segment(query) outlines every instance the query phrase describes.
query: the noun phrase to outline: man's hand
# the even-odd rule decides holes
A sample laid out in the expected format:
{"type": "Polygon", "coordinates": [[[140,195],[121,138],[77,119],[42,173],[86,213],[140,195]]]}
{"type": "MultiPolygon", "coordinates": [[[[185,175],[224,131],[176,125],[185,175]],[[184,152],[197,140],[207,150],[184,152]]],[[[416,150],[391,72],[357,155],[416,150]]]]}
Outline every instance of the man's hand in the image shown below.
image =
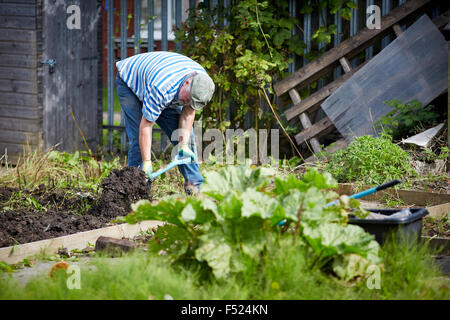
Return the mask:
{"type": "Polygon", "coordinates": [[[145,173],[148,179],[151,179],[152,169],[152,164],[150,160],[146,160],[148,161],[143,161],[142,169],[145,173]]]}
{"type": "Polygon", "coordinates": [[[195,161],[196,159],[195,153],[190,149],[187,143],[183,143],[185,144],[180,144],[178,154],[181,157],[190,157],[191,159],[191,161],[195,161]]]}

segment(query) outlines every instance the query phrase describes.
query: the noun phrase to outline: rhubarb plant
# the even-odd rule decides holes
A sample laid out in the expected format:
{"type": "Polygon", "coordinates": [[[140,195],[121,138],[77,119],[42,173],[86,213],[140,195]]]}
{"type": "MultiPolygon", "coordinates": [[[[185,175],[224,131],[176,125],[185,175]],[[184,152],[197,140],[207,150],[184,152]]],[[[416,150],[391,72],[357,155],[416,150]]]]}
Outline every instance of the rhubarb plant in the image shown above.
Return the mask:
{"type": "Polygon", "coordinates": [[[314,262],[320,267],[329,264],[341,279],[348,280],[365,275],[368,265],[381,263],[378,257],[379,246],[372,236],[359,227],[347,224],[349,212],[355,215],[366,215],[365,211],[359,208],[359,202],[345,196],[341,197],[338,205],[326,207],[327,203],[338,198],[337,194],[330,190],[338,185],[329,173],[320,173],[311,169],[300,180],[293,174],[283,177],[275,177],[276,171],[263,167],[253,168],[247,164],[239,166],[228,166],[219,172],[211,171],[205,173],[206,180],[202,188],[201,194],[195,197],[185,197],[177,195],[167,197],[155,204],[142,200],[132,205],[132,211],[125,219],[129,224],[144,220],[157,220],[167,222],[164,226],[158,228],[149,244],[151,251],[167,255],[174,262],[192,262],[208,266],[215,278],[224,279],[232,273],[242,272],[252,264],[261,264],[269,243],[277,236],[292,236],[294,241],[300,241],[308,247],[314,262]],[[280,227],[280,221],[286,222],[280,227]]]}

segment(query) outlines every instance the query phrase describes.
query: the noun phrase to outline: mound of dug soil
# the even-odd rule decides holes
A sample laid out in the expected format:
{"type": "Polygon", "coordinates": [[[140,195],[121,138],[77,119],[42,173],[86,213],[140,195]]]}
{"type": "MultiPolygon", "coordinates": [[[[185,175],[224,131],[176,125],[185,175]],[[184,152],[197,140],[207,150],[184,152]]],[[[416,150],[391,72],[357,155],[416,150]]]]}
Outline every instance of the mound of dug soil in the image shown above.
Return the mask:
{"type": "Polygon", "coordinates": [[[107,226],[114,217],[126,215],[130,210],[131,204],[141,199],[149,198],[150,189],[145,180],[145,173],[136,167],[127,167],[121,170],[113,170],[108,178],[104,179],[101,185],[102,191],[99,200],[74,190],[48,190],[43,186],[33,191],[25,191],[7,187],[0,188],[0,247],[10,246],[16,244],[21,244],[95,229],[107,226]],[[14,210],[7,207],[11,202],[13,196],[21,198],[24,203],[30,199],[34,199],[43,209],[37,210],[35,204],[14,210]],[[82,214],[83,209],[90,208],[82,214]]]}

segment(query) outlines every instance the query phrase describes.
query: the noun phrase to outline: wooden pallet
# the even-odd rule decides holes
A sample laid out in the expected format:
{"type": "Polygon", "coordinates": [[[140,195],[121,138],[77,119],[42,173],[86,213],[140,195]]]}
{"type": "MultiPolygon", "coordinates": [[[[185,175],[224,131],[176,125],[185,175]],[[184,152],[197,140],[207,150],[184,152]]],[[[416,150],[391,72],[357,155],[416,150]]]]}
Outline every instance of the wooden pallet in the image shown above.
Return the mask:
{"type": "MultiPolygon", "coordinates": [[[[334,124],[327,116],[313,124],[308,114],[319,109],[321,103],[362,67],[367,61],[356,68],[351,67],[349,60],[365,49],[369,47],[392,31],[398,36],[402,33],[401,25],[410,22],[425,10],[431,4],[432,0],[410,0],[393,10],[381,19],[381,29],[371,29],[365,28],[352,37],[346,40],[286,78],[274,85],[276,96],[282,96],[288,94],[292,102],[292,106],[284,112],[288,121],[298,117],[303,127],[303,131],[294,136],[297,144],[309,143],[313,152],[318,153],[322,151],[318,139],[335,129],[334,124]],[[330,72],[340,64],[344,70],[345,74],[301,101],[298,91],[330,72]]],[[[441,30],[449,21],[450,11],[449,11],[432,21],[441,30]]],[[[348,145],[343,138],[334,143],[332,147],[326,148],[327,152],[333,152],[348,145]]],[[[312,160],[314,156],[307,159],[312,160]]]]}

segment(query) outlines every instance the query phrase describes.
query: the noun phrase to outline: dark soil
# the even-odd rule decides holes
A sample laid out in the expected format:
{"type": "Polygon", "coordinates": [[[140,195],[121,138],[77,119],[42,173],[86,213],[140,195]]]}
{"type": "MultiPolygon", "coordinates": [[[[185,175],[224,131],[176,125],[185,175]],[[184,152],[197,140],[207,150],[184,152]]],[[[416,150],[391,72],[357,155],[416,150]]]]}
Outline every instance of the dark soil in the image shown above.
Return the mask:
{"type": "Polygon", "coordinates": [[[35,191],[22,191],[21,196],[16,196],[20,190],[8,187],[0,187],[0,247],[8,246],[46,239],[104,227],[110,224],[111,220],[117,217],[126,215],[130,210],[131,204],[141,199],[149,198],[150,189],[145,180],[144,172],[135,167],[127,167],[121,170],[113,170],[108,178],[104,179],[101,185],[102,191],[99,198],[76,190],[63,190],[59,189],[47,190],[43,185],[35,191]],[[16,198],[22,198],[23,205],[10,209],[12,196],[16,198]],[[26,199],[34,199],[41,207],[35,205],[26,199]]]}

